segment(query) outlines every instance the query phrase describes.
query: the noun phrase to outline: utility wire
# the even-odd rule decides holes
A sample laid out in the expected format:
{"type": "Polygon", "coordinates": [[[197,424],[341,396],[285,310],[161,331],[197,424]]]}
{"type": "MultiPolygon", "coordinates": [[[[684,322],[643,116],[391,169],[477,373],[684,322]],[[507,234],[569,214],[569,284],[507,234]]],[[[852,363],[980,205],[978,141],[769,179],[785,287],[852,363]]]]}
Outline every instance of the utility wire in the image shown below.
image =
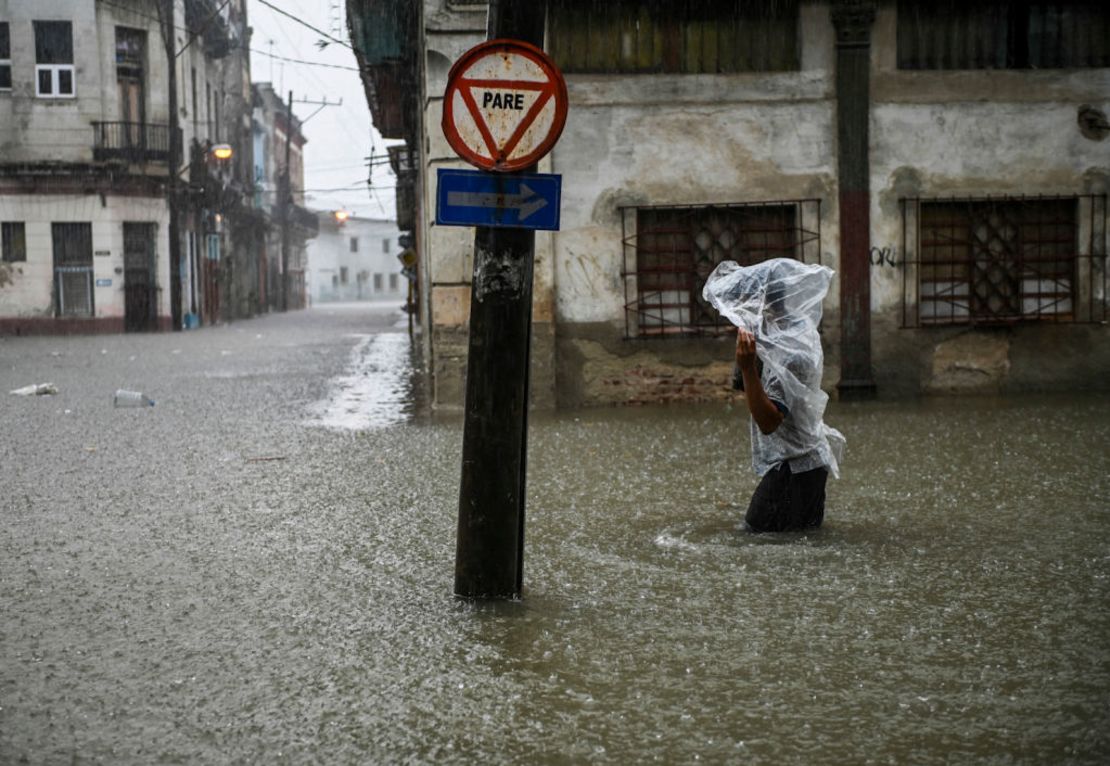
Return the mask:
{"type": "MultiPolygon", "coordinates": [[[[258,54],[282,61],[297,64],[354,71],[361,71],[359,68],[281,56],[252,48],[247,48],[249,52],[258,54]]],[[[162,19],[157,16],[137,10],[133,7],[109,0],[96,0],[101,4],[125,11],[134,16],[161,23],[162,19]]],[[[203,28],[198,30],[190,27],[174,24],[173,28],[187,33],[193,38],[203,34],[203,28]]],[[[184,48],[179,53],[183,52],[184,48]]]]}
{"type": "Polygon", "coordinates": [[[256,0],[261,4],[317,33],[326,39],[344,46],[356,52],[360,52],[347,42],[334,37],[327,33],[282,9],[266,0],[256,0]]]}
{"type": "Polygon", "coordinates": [[[250,48],[250,52],[285,62],[313,66],[359,72],[360,68],[334,64],[285,57],[256,49],[250,48]]]}

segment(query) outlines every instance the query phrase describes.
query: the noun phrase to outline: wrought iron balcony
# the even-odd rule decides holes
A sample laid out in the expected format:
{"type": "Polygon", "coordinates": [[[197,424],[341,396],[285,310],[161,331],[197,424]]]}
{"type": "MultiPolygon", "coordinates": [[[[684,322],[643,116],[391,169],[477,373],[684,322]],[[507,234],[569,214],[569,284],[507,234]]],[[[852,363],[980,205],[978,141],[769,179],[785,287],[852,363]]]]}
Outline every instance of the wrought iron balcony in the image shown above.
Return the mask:
{"type": "Polygon", "coordinates": [[[94,132],[94,159],[98,161],[113,160],[123,160],[133,164],[154,163],[165,163],[169,162],[170,138],[170,129],[168,125],[131,122],[93,122],[94,132]]]}

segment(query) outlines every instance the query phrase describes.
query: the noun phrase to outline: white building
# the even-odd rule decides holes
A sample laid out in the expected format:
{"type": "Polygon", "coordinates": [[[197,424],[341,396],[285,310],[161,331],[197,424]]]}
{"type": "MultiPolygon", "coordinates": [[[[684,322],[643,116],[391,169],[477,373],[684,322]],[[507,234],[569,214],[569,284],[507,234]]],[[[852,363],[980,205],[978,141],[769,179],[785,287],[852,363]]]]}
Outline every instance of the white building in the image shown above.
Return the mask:
{"type": "Polygon", "coordinates": [[[346,301],[387,301],[404,303],[408,296],[408,279],[402,272],[402,264],[399,257],[405,249],[398,244],[402,233],[394,221],[351,216],[341,221],[330,211],[317,213],[320,233],[308,243],[308,291],[313,304],[346,301]]]}

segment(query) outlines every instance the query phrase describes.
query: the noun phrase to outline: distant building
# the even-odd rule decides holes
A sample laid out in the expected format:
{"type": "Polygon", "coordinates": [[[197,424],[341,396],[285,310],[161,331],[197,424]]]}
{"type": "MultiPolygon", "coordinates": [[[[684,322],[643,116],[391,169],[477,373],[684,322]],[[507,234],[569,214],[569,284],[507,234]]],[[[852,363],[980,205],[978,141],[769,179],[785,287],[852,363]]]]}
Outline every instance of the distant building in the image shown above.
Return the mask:
{"type": "Polygon", "coordinates": [[[307,141],[302,131],[300,120],[290,113],[288,105],[269,83],[254,83],[252,90],[253,115],[251,120],[254,151],[254,204],[257,210],[263,211],[269,224],[259,276],[259,285],[263,304],[272,310],[303,308],[306,304],[305,278],[307,241],[316,235],[317,220],[315,215],[304,208],[304,148],[307,141]],[[282,286],[288,273],[288,298],[283,302],[282,286]]]}
{"type": "Polygon", "coordinates": [[[250,206],[251,141],[243,119],[250,109],[248,33],[245,0],[172,2],[173,18],[161,18],[167,5],[156,0],[10,0],[0,5],[0,332],[108,331],[170,329],[252,312],[250,294],[234,289],[236,275],[254,263],[260,219],[250,206]],[[232,157],[218,160],[211,150],[220,143],[230,146],[232,157]]]}
{"type": "Polygon", "coordinates": [[[387,301],[404,304],[408,296],[408,280],[404,274],[400,256],[405,249],[398,244],[402,233],[394,221],[351,216],[341,222],[330,211],[317,213],[320,234],[308,243],[308,286],[311,302],[315,304],[333,302],[362,301],[387,301]]]}
{"type": "MultiPolygon", "coordinates": [[[[641,0],[548,0],[542,44],[565,75],[570,102],[566,130],[538,170],[562,175],[561,231],[536,235],[531,390],[536,406],[703,400],[727,396],[734,328],[703,302],[700,289],[715,266],[726,259],[748,264],[778,256],[826,264],[838,273],[824,307],[825,384],[845,398],[892,392],[1110,389],[1110,336],[1107,269],[1110,169],[1110,2],[936,2],[929,0],[763,0],[759,2],[645,2],[641,0]]],[[[348,17],[373,120],[384,136],[405,141],[404,156],[398,157],[398,220],[413,220],[425,310],[422,319],[437,405],[458,406],[463,400],[472,273],[472,230],[434,225],[437,169],[464,166],[442,135],[443,95],[451,67],[466,50],[487,37],[487,4],[478,0],[347,0],[348,17]]]]}

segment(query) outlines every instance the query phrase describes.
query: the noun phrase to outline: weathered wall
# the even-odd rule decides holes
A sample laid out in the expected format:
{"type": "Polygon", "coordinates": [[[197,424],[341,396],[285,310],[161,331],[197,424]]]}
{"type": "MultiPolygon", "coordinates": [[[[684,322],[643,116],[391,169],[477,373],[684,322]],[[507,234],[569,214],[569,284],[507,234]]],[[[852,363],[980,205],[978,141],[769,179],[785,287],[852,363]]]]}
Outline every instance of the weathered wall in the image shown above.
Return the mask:
{"type": "MultiPolygon", "coordinates": [[[[1110,387],[1110,334],[1106,325],[1028,324],[1002,328],[934,327],[902,328],[905,259],[900,198],[1108,194],[1110,190],[1110,141],[1094,141],[1082,135],[1077,122],[1078,109],[1083,103],[1110,110],[1110,69],[1063,70],[899,71],[896,66],[896,12],[892,6],[881,7],[873,30],[871,139],[873,360],[880,393],[956,393],[1063,388],[1110,387]]],[[[913,284],[906,289],[909,315],[913,316],[913,284]]],[[[1086,236],[1080,236],[1082,254],[1086,256],[1086,236]]]]}
{"type": "Polygon", "coordinates": [[[44,195],[23,195],[19,196],[0,196],[0,220],[25,222],[27,261],[1,264],[8,277],[0,280],[0,319],[52,319],[54,315],[53,294],[53,250],[51,224],[55,222],[91,222],[94,280],[110,280],[110,284],[94,287],[94,309],[96,319],[122,318],[125,310],[123,260],[123,222],[152,222],[157,224],[157,252],[158,316],[168,321],[170,310],[168,298],[169,272],[168,241],[168,210],[164,199],[156,198],[44,195]]]}
{"type": "MultiPolygon", "coordinates": [[[[736,75],[568,75],[570,109],[564,134],[541,170],[563,175],[562,230],[537,240],[537,326],[553,344],[553,358],[534,358],[534,367],[552,367],[559,405],[710,399],[726,396],[732,340],[626,340],[624,266],[620,206],[728,203],[819,198],[820,260],[837,270],[839,260],[834,31],[827,2],[806,2],[800,10],[801,67],[798,72],[736,75]],[[540,318],[550,305],[551,326],[540,318]]],[[[903,233],[900,197],[1105,194],[1110,186],[1110,144],[1081,137],[1076,118],[1081,103],[1110,110],[1110,71],[1103,69],[1047,71],[912,72],[896,70],[896,5],[881,2],[872,36],[870,125],[872,358],[880,395],[1110,386],[1110,346],[1105,325],[1022,326],[973,330],[967,327],[904,329],[902,318],[905,278],[900,251],[903,233]]],[[[467,229],[438,229],[429,223],[423,233],[430,272],[437,404],[462,404],[473,233],[467,229]]],[[[439,101],[451,62],[483,36],[484,14],[461,14],[428,0],[425,133],[426,210],[434,216],[435,168],[460,164],[441,137],[439,101]]],[[[825,389],[833,389],[839,378],[839,282],[834,280],[824,309],[825,389]]]]}
{"type": "MultiPolygon", "coordinates": [[[[452,6],[445,0],[429,0],[425,4],[425,52],[424,85],[425,92],[423,172],[424,176],[422,252],[430,283],[429,319],[435,406],[459,409],[464,402],[470,297],[473,262],[474,228],[465,227],[435,227],[436,173],[439,168],[472,168],[457,157],[446,141],[441,128],[442,99],[451,65],[467,50],[486,38],[486,8],[482,6],[452,6]]],[[[533,273],[533,329],[531,347],[532,367],[530,381],[532,406],[551,409],[555,402],[556,359],[555,355],[553,235],[545,232],[537,232],[533,273]]],[[[539,172],[551,172],[548,159],[540,163],[539,172]]]]}
{"type": "MultiPolygon", "coordinates": [[[[826,7],[804,4],[801,15],[802,62],[798,72],[706,76],[567,76],[571,106],[567,126],[552,155],[552,170],[563,175],[564,198],[561,229],[555,236],[555,280],[559,403],[565,406],[606,403],[717,399],[728,395],[733,340],[626,340],[624,260],[620,206],[727,203],[814,198],[821,199],[821,261],[836,268],[835,110],[832,75],[833,31],[826,7]]],[[[836,314],[831,298],[825,311],[836,314]]]]}

